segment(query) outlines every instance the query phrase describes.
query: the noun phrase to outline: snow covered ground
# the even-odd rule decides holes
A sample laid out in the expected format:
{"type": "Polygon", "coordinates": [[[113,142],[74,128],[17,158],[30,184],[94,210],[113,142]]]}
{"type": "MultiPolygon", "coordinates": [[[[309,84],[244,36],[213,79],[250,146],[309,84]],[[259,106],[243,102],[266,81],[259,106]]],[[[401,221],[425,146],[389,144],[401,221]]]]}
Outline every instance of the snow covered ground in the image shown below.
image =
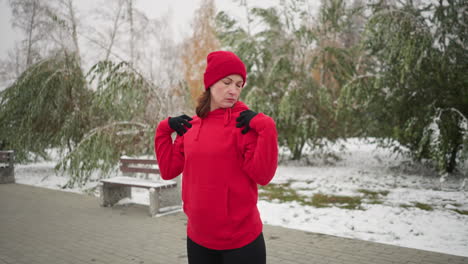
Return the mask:
{"type": "MultiPolygon", "coordinates": [[[[404,157],[391,156],[388,150],[377,148],[375,144],[368,143],[362,140],[355,139],[345,142],[346,150],[340,150],[337,145],[335,152],[340,159],[338,161],[311,159],[309,165],[287,162],[279,167],[270,187],[278,186],[282,188],[260,188],[260,200],[258,204],[264,223],[332,235],[366,240],[463,256],[468,256],[468,185],[464,179],[454,178],[441,182],[439,177],[428,170],[406,165],[404,157]],[[336,196],[358,200],[357,206],[353,209],[343,208],[345,204],[336,202],[322,203],[320,208],[312,202],[317,194],[332,197],[336,196]],[[299,200],[281,199],[267,199],[269,193],[285,197],[285,193],[294,193],[299,200]]],[[[16,170],[16,179],[18,183],[40,186],[48,188],[59,189],[67,182],[67,176],[56,175],[53,169],[55,162],[40,162],[27,165],[19,165],[16,170]]],[[[141,189],[133,189],[132,194],[132,203],[149,204],[147,192],[141,189]]],[[[98,182],[91,182],[82,188],[65,189],[65,191],[96,194],[94,188],[98,182]]]]}

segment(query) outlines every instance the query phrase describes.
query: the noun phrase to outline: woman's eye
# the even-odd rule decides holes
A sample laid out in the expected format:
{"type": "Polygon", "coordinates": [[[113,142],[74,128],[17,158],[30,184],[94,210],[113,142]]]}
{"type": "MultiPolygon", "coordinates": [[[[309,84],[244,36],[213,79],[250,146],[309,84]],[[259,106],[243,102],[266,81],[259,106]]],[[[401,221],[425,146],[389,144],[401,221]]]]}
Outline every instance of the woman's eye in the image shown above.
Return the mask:
{"type": "Polygon", "coordinates": [[[224,81],[225,86],[226,85],[229,85],[231,83],[228,81],[224,81]]]}

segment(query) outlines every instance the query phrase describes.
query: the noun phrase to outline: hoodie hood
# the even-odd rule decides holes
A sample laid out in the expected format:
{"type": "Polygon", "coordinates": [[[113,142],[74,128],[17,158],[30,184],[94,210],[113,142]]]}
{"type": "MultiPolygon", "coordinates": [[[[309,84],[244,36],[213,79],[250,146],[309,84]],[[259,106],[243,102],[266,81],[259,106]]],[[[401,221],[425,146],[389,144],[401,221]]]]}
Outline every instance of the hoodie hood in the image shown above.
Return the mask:
{"type": "Polygon", "coordinates": [[[227,125],[231,120],[233,115],[249,109],[246,104],[240,101],[238,101],[232,106],[234,107],[226,108],[219,108],[209,112],[206,118],[208,119],[211,118],[223,118],[224,120],[224,126],[228,126],[227,125]]]}
{"type": "Polygon", "coordinates": [[[219,108],[209,112],[206,118],[200,118],[200,125],[196,134],[195,140],[197,141],[199,137],[200,132],[203,126],[204,119],[223,119],[224,128],[225,127],[230,123],[233,117],[234,116],[238,116],[241,112],[249,109],[246,104],[240,101],[238,101],[232,106],[234,107],[226,108],[219,108]]]}

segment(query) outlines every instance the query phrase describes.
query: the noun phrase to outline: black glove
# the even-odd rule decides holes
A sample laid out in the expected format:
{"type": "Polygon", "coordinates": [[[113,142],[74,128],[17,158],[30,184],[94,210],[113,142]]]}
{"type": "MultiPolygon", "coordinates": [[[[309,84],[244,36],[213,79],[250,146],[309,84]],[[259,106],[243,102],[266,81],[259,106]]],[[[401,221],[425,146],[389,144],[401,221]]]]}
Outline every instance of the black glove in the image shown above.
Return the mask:
{"type": "Polygon", "coordinates": [[[242,134],[246,134],[248,132],[250,128],[249,124],[252,118],[256,116],[258,113],[251,110],[246,110],[242,112],[241,112],[240,116],[236,119],[237,124],[236,125],[237,128],[245,127],[241,132],[242,134]]]}
{"type": "Polygon", "coordinates": [[[187,128],[191,128],[193,126],[187,121],[191,121],[194,120],[185,114],[180,116],[174,117],[170,117],[168,122],[170,127],[177,132],[178,135],[181,136],[187,132],[187,128]]]}

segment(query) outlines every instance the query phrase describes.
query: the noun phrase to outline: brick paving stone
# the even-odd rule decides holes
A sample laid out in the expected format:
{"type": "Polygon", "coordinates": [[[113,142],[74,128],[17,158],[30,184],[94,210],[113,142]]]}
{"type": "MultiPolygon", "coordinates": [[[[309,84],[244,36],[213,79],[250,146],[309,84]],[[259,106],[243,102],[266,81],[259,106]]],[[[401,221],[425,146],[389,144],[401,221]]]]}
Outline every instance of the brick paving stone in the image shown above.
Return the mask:
{"type": "MultiPolygon", "coordinates": [[[[115,206],[111,208],[101,208],[97,197],[18,184],[1,184],[0,189],[0,264],[47,264],[60,263],[81,264],[85,263],[100,264],[183,264],[187,263],[186,248],[186,218],[182,212],[155,218],[147,217],[147,206],[137,205],[115,206]]],[[[468,264],[468,258],[358,240],[295,230],[276,226],[264,225],[264,234],[267,246],[267,259],[269,264],[299,263],[330,264],[384,264],[397,263],[420,264],[424,263],[439,264],[453,263],[458,264],[468,264]]]]}

